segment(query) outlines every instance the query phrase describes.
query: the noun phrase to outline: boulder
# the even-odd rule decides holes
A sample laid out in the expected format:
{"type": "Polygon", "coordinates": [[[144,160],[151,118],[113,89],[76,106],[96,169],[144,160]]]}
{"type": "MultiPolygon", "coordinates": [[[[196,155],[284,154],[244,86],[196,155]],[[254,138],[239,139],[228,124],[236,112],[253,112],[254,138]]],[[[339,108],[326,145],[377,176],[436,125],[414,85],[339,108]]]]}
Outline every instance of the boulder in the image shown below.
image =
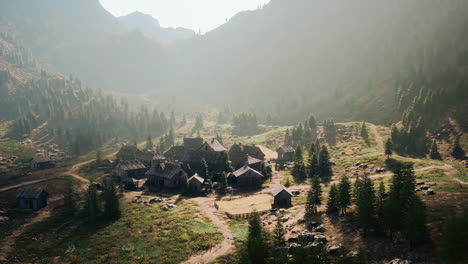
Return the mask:
{"type": "Polygon", "coordinates": [[[292,254],[296,251],[301,248],[301,245],[296,243],[292,243],[292,245],[291,243],[288,249],[288,253],[290,254],[292,254]]]}
{"type": "Polygon", "coordinates": [[[326,244],[328,241],[328,237],[322,234],[320,235],[318,235],[314,236],[314,242],[326,244]]]}
{"type": "Polygon", "coordinates": [[[299,241],[299,238],[297,237],[291,237],[288,239],[288,243],[295,243],[299,241]]]}
{"type": "Polygon", "coordinates": [[[160,203],[164,201],[160,198],[158,197],[154,197],[156,198],[149,199],[151,200],[149,201],[151,204],[154,203],[160,203]]]}
{"type": "Polygon", "coordinates": [[[169,211],[170,209],[167,205],[163,205],[159,208],[164,211],[169,211]]]}
{"type": "Polygon", "coordinates": [[[320,225],[313,229],[313,231],[323,233],[327,231],[327,229],[322,225],[320,225]]]}
{"type": "Polygon", "coordinates": [[[334,245],[330,246],[327,248],[327,252],[331,255],[338,255],[339,251],[342,247],[342,245],[340,244],[338,245],[334,245]]]}
{"type": "Polygon", "coordinates": [[[424,194],[425,195],[433,195],[437,193],[432,189],[429,189],[425,191],[424,194]]]}
{"type": "Polygon", "coordinates": [[[396,259],[393,260],[387,263],[390,264],[411,264],[412,262],[408,260],[396,259]]]}
{"type": "Polygon", "coordinates": [[[315,249],[322,249],[324,246],[324,244],[320,242],[315,242],[307,244],[304,248],[306,249],[310,248],[315,249]]]}
{"type": "Polygon", "coordinates": [[[422,190],[428,190],[430,186],[428,185],[423,185],[419,188],[422,190]]]}

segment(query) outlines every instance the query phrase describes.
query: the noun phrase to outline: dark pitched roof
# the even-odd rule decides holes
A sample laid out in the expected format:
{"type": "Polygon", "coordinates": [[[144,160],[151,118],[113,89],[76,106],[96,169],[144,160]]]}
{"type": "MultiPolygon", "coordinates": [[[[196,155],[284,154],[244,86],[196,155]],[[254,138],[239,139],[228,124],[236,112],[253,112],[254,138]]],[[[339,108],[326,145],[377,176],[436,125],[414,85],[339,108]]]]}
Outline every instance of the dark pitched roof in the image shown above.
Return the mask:
{"type": "Polygon", "coordinates": [[[121,169],[125,171],[135,170],[140,169],[145,169],[146,167],[144,164],[137,160],[125,160],[119,162],[116,167],[117,169],[121,169]]]}
{"type": "Polygon", "coordinates": [[[253,145],[233,144],[230,149],[230,153],[233,152],[242,152],[247,155],[258,157],[260,157],[258,156],[264,157],[265,155],[262,151],[260,147],[253,145]]]}
{"type": "Polygon", "coordinates": [[[205,180],[206,179],[202,178],[199,174],[198,176],[198,173],[195,174],[187,180],[190,182],[193,180],[196,180],[203,184],[205,180]]]}
{"type": "Polygon", "coordinates": [[[38,163],[49,162],[52,160],[47,156],[45,155],[38,155],[40,156],[35,156],[32,160],[32,162],[38,163]]]}
{"type": "Polygon", "coordinates": [[[282,150],[287,153],[288,152],[295,152],[295,150],[292,146],[288,146],[285,145],[281,146],[281,147],[277,149],[277,151],[282,150]]]}
{"type": "Polygon", "coordinates": [[[250,171],[257,175],[261,177],[263,177],[263,175],[259,172],[246,165],[237,170],[230,174],[236,177],[239,177],[250,171]]]}
{"type": "Polygon", "coordinates": [[[183,172],[183,170],[180,164],[176,163],[162,163],[151,167],[145,174],[145,176],[150,177],[162,177],[168,179],[169,179],[173,178],[176,174],[178,172],[182,170],[183,172]]]}
{"type": "Polygon", "coordinates": [[[136,146],[132,145],[125,145],[123,146],[122,146],[117,154],[116,153],[117,157],[127,159],[134,159],[138,157],[142,152],[136,146]]]}
{"type": "Polygon", "coordinates": [[[189,151],[191,152],[186,152],[182,160],[184,162],[195,163],[202,162],[203,158],[207,163],[215,163],[219,161],[221,157],[218,153],[219,152],[207,151],[189,151]]]}
{"type": "Polygon", "coordinates": [[[214,151],[219,152],[227,151],[227,150],[218,140],[213,138],[209,141],[205,143],[208,144],[214,151]]]}
{"type": "Polygon", "coordinates": [[[180,160],[183,158],[186,151],[185,147],[183,146],[174,146],[167,150],[168,151],[164,152],[164,156],[170,159],[179,160],[180,160]]]}
{"type": "Polygon", "coordinates": [[[286,187],[281,184],[279,184],[276,188],[272,190],[272,192],[273,196],[277,196],[280,193],[284,191],[290,195],[292,197],[293,195],[286,187]]]}
{"type": "Polygon", "coordinates": [[[183,141],[183,146],[188,150],[195,150],[199,148],[203,145],[203,138],[184,138],[183,141]]]}
{"type": "Polygon", "coordinates": [[[247,156],[247,164],[249,165],[258,164],[256,163],[260,163],[263,161],[256,158],[249,156],[247,156]]]}
{"type": "Polygon", "coordinates": [[[43,192],[48,193],[41,189],[24,189],[18,194],[18,198],[29,199],[36,199],[40,197],[40,196],[43,192]]]}

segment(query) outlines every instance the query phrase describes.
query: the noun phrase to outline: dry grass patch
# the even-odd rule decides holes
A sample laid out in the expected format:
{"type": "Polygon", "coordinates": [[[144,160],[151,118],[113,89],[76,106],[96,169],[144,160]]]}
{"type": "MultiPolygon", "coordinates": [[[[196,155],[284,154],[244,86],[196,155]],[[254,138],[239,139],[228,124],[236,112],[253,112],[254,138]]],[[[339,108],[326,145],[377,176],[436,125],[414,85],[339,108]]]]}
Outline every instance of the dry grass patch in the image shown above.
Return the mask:
{"type": "Polygon", "coordinates": [[[273,197],[268,194],[259,194],[228,201],[221,201],[217,202],[219,209],[232,214],[242,214],[249,213],[255,210],[258,211],[262,211],[271,209],[271,205],[273,201],[273,197]]]}

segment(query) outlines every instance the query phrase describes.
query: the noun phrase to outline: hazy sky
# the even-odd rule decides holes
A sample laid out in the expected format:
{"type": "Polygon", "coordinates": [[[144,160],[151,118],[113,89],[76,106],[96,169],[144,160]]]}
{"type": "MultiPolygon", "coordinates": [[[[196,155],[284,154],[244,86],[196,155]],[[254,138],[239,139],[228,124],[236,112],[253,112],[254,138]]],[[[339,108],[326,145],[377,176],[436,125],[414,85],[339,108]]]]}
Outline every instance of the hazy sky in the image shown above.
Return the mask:
{"type": "Polygon", "coordinates": [[[128,14],[135,11],[139,11],[143,13],[149,14],[158,19],[160,23],[163,27],[184,27],[192,29],[196,31],[200,29],[202,33],[213,29],[219,26],[234,15],[240,11],[247,10],[252,10],[269,2],[271,0],[100,0],[101,4],[110,12],[116,16],[120,16],[128,14]]]}

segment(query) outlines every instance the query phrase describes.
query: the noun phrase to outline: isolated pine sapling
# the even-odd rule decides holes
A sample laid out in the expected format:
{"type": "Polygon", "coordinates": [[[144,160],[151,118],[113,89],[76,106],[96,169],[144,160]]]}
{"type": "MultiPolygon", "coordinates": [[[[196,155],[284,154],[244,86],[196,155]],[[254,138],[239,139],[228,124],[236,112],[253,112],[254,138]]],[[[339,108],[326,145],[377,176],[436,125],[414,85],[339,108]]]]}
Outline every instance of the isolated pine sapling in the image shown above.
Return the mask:
{"type": "Polygon", "coordinates": [[[330,189],[327,202],[327,212],[330,213],[337,212],[339,207],[338,192],[338,188],[336,184],[332,184],[330,188],[330,189]]]}
{"type": "Polygon", "coordinates": [[[441,160],[442,158],[440,153],[439,152],[437,144],[435,140],[433,140],[431,145],[430,158],[436,160],[441,160]]]}
{"type": "Polygon", "coordinates": [[[273,242],[275,247],[281,247],[285,246],[285,232],[283,224],[280,216],[278,216],[276,222],[275,228],[273,232],[273,242]]]}
{"type": "Polygon", "coordinates": [[[346,215],[347,209],[351,204],[351,195],[350,190],[351,192],[351,186],[349,181],[347,177],[345,175],[340,181],[338,188],[338,205],[342,215],[346,215]]]}
{"type": "Polygon", "coordinates": [[[359,186],[357,195],[356,200],[356,208],[357,206],[356,214],[358,226],[362,228],[364,238],[367,234],[368,230],[372,225],[375,213],[375,192],[373,183],[371,179],[367,175],[362,178],[359,182],[359,186]]]}
{"type": "Polygon", "coordinates": [[[390,138],[388,139],[387,140],[385,144],[385,155],[387,156],[387,160],[388,160],[392,157],[393,151],[393,143],[391,139],[390,138]]]}
{"type": "Polygon", "coordinates": [[[460,144],[460,135],[457,135],[454,142],[453,148],[451,154],[454,158],[458,159],[462,159],[465,155],[465,153],[460,144]]]}

